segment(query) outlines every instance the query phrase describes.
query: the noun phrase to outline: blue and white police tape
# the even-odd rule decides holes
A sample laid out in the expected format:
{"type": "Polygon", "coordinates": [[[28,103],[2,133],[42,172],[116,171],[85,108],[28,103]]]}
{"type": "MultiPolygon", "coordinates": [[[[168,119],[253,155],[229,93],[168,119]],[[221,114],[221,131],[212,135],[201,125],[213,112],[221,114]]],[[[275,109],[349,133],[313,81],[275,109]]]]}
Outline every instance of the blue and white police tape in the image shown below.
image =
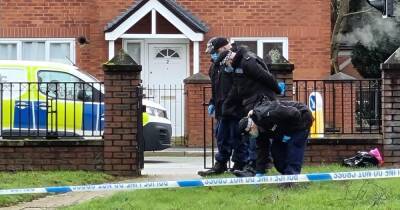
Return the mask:
{"type": "Polygon", "coordinates": [[[268,176],[254,177],[232,178],[197,179],[193,180],[169,181],[158,181],[150,182],[128,183],[103,184],[95,185],[69,186],[62,186],[38,188],[10,189],[6,189],[0,190],[0,195],[24,194],[45,193],[60,193],[73,192],[96,191],[114,191],[129,190],[150,189],[173,188],[199,187],[206,186],[221,186],[236,185],[259,184],[272,184],[294,182],[307,182],[330,181],[356,180],[367,179],[375,179],[400,177],[400,169],[387,169],[385,170],[353,171],[349,172],[318,173],[291,175],[284,175],[268,176]]]}

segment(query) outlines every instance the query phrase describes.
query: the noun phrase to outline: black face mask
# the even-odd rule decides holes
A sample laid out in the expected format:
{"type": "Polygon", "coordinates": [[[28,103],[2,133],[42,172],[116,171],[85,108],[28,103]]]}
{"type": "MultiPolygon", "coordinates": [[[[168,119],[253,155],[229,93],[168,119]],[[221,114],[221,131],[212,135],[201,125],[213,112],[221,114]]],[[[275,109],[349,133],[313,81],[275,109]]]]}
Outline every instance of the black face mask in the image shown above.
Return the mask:
{"type": "Polygon", "coordinates": [[[215,62],[219,57],[219,53],[213,53],[210,55],[212,60],[215,62]]]}

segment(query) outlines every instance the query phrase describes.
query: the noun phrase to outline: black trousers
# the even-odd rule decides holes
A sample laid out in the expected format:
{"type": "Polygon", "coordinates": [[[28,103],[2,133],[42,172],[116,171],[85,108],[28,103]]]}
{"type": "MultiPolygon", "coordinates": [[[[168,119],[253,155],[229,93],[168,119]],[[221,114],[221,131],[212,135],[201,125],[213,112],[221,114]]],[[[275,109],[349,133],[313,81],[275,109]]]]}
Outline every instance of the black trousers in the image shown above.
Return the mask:
{"type": "Polygon", "coordinates": [[[309,133],[308,129],[303,131],[296,132],[290,135],[290,140],[286,142],[282,142],[282,139],[274,139],[272,143],[272,147],[271,147],[274,164],[277,171],[284,175],[300,174],[303,162],[304,157],[304,153],[306,146],[307,140],[309,133]]]}
{"type": "Polygon", "coordinates": [[[260,133],[256,140],[256,156],[257,154],[256,163],[256,173],[264,173],[266,172],[267,164],[271,162],[272,158],[271,157],[271,137],[264,132],[263,132],[261,133],[260,133]]]}

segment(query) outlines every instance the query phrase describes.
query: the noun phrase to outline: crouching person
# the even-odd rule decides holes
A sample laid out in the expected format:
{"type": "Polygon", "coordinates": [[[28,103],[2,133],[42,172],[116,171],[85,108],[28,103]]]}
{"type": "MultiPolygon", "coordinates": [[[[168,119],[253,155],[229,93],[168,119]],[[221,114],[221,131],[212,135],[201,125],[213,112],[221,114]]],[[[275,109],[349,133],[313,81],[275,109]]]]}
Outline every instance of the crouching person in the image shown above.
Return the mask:
{"type": "MultiPolygon", "coordinates": [[[[255,138],[257,137],[259,132],[267,132],[272,138],[271,154],[273,159],[274,165],[278,172],[284,175],[299,174],[301,171],[306,143],[313,120],[312,114],[306,105],[292,101],[264,101],[257,105],[249,112],[248,117],[242,118],[239,124],[241,131],[255,138]]],[[[259,173],[265,171],[267,163],[265,158],[258,159],[260,155],[257,156],[258,161],[260,166],[264,166],[265,168],[259,170],[258,175],[263,175],[259,173]]],[[[268,152],[268,148],[259,148],[260,151],[268,152]]]]}

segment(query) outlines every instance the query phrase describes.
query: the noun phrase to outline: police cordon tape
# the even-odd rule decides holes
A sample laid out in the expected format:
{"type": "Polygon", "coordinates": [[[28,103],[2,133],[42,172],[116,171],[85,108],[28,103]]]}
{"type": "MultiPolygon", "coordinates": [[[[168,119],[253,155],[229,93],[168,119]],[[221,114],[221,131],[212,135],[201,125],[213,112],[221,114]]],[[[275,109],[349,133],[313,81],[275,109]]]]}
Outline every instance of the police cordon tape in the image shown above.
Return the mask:
{"type": "Polygon", "coordinates": [[[92,191],[119,191],[128,190],[151,189],[174,188],[199,187],[208,186],[227,186],[231,185],[264,184],[292,183],[297,182],[307,182],[330,181],[356,180],[389,178],[400,177],[400,169],[387,169],[383,170],[376,170],[360,171],[344,172],[322,173],[301,174],[295,175],[282,175],[253,177],[231,178],[198,179],[175,181],[159,181],[149,182],[127,183],[104,184],[92,185],[70,186],[62,186],[38,188],[8,189],[0,190],[0,195],[26,194],[49,193],[85,192],[92,191]]]}

